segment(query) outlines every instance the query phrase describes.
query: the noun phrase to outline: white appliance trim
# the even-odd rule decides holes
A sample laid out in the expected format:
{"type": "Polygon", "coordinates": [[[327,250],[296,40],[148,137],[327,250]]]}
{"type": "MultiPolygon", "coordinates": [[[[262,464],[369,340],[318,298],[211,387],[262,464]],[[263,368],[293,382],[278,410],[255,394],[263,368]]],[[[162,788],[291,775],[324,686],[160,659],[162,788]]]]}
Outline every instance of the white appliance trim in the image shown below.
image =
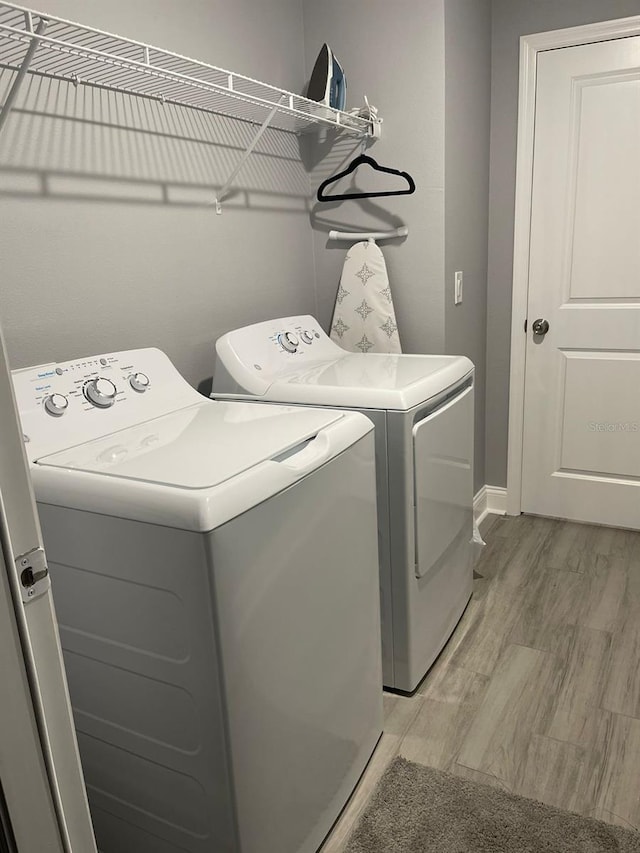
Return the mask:
{"type": "Polygon", "coordinates": [[[527,316],[533,163],[537,54],[542,51],[632,36],[640,35],[640,16],[625,18],[524,36],[520,40],[519,86],[513,268],[509,400],[508,459],[507,470],[506,511],[509,515],[519,515],[521,510],[526,344],[524,325],[527,316]]]}

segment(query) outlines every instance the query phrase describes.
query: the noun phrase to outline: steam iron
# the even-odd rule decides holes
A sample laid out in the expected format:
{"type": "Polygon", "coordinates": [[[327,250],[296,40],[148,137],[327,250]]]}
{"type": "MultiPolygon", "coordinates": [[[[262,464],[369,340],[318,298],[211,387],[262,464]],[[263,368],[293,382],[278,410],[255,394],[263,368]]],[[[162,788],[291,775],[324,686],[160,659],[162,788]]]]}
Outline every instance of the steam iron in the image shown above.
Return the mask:
{"type": "Polygon", "coordinates": [[[322,47],[315,63],[308,86],[306,95],[308,99],[317,101],[335,109],[344,110],[346,105],[346,79],[342,66],[333,54],[326,42],[322,47]]]}

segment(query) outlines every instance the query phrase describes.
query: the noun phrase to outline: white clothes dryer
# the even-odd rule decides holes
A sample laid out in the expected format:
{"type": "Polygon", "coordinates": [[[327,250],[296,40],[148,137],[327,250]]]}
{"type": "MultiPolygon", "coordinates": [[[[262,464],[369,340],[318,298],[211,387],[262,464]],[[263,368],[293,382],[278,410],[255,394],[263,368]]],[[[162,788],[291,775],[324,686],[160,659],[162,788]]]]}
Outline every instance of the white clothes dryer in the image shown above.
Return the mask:
{"type": "Polygon", "coordinates": [[[472,593],[474,364],[460,356],[363,354],[346,352],[329,339],[313,316],[298,316],[272,320],[229,332],[217,341],[212,397],[252,397],[256,399],[362,411],[375,423],[382,628],[383,682],[389,688],[412,693],[439,654],[461,616],[472,593]]]}
{"type": "Polygon", "coordinates": [[[211,402],[191,388],[160,350],[140,349],[15,371],[14,384],[41,519],[84,772],[99,849],[104,853],[307,853],[317,850],[353,789],[381,734],[382,716],[373,426],[363,415],[307,408],[211,402]]]}

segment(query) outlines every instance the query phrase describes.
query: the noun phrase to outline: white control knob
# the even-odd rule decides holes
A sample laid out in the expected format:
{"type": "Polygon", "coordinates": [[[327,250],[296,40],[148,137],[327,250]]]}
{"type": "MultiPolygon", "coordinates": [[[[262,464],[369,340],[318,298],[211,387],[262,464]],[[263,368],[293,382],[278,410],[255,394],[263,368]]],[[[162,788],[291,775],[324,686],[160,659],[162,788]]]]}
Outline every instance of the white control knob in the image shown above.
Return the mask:
{"type": "Polygon", "coordinates": [[[44,407],[48,414],[57,417],[62,416],[66,411],[68,407],[68,400],[66,396],[55,392],[47,397],[44,402],[44,407]]]}
{"type": "Polygon", "coordinates": [[[312,343],[313,341],[313,336],[311,332],[305,330],[305,331],[301,332],[300,337],[303,342],[304,343],[308,345],[312,343]]]}
{"type": "Polygon", "coordinates": [[[97,378],[86,383],[83,390],[87,400],[95,406],[101,408],[107,408],[114,404],[117,391],[116,386],[110,380],[103,378],[97,378]]]}
{"type": "Polygon", "coordinates": [[[278,336],[278,341],[284,350],[290,353],[295,353],[297,349],[299,342],[297,338],[290,332],[284,332],[278,336]]]}
{"type": "Polygon", "coordinates": [[[150,381],[147,375],[140,372],[136,372],[129,377],[129,383],[132,389],[141,393],[145,392],[149,388],[150,381]]]}

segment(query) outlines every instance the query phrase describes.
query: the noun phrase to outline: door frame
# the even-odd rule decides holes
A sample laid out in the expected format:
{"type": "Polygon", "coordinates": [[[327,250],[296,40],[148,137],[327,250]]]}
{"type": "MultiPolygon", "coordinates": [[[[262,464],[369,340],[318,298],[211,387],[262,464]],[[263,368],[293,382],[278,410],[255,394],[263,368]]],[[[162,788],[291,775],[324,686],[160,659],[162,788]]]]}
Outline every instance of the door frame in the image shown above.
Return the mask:
{"type": "Polygon", "coordinates": [[[24,596],[16,561],[42,547],[41,533],[3,336],[0,328],[0,525],[0,667],[12,689],[2,715],[3,728],[0,734],[0,766],[4,798],[18,849],[57,853],[76,851],[97,853],[78,749],[51,589],[47,578],[43,579],[35,596],[24,596]]]}
{"type": "Polygon", "coordinates": [[[518,109],[512,298],[509,398],[508,458],[507,469],[507,515],[519,515],[521,511],[526,353],[527,335],[523,333],[528,304],[530,237],[534,148],[536,77],[538,52],[640,35],[640,15],[529,35],[520,37],[519,90],[518,109]]]}

